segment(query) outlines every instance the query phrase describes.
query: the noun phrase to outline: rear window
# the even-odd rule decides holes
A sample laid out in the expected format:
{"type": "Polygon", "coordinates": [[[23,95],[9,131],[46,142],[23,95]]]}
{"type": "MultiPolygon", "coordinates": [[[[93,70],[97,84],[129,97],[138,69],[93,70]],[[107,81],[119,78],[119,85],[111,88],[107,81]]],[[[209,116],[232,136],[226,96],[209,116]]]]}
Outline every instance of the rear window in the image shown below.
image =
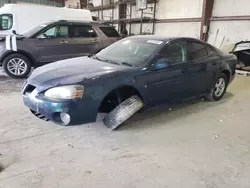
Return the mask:
{"type": "Polygon", "coordinates": [[[13,16],[10,14],[4,14],[0,15],[0,30],[8,30],[12,28],[13,22],[13,16]]]}
{"type": "Polygon", "coordinates": [[[91,26],[87,25],[79,25],[77,26],[73,26],[72,29],[72,37],[79,37],[90,38],[97,37],[97,34],[96,33],[91,26]]]}
{"type": "Polygon", "coordinates": [[[115,28],[111,27],[100,27],[100,30],[108,37],[120,37],[119,33],[117,32],[115,28]]]}
{"type": "Polygon", "coordinates": [[[208,50],[207,46],[200,43],[194,42],[188,42],[187,47],[188,60],[194,60],[203,58],[207,56],[208,56],[208,50]]]}

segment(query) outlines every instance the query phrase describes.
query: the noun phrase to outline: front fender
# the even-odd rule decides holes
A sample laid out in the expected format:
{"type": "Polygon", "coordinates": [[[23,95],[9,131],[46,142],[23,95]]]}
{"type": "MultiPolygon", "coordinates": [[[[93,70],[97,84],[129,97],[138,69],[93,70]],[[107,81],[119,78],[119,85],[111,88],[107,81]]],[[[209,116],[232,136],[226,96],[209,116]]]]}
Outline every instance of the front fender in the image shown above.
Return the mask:
{"type": "Polygon", "coordinates": [[[88,94],[92,96],[93,100],[96,100],[100,102],[100,104],[103,100],[108,94],[116,89],[127,86],[132,87],[137,90],[140,94],[142,98],[145,98],[143,90],[143,87],[137,82],[135,78],[131,77],[126,77],[120,76],[122,77],[117,77],[117,75],[113,75],[115,76],[111,77],[107,80],[101,80],[101,83],[96,86],[93,86],[91,89],[92,92],[88,94]]]}
{"type": "Polygon", "coordinates": [[[35,60],[33,56],[28,52],[21,50],[14,51],[10,50],[5,50],[4,52],[0,54],[0,64],[2,65],[3,62],[6,57],[12,54],[18,53],[23,55],[30,59],[30,60],[33,66],[34,64],[35,66],[35,60]]]}

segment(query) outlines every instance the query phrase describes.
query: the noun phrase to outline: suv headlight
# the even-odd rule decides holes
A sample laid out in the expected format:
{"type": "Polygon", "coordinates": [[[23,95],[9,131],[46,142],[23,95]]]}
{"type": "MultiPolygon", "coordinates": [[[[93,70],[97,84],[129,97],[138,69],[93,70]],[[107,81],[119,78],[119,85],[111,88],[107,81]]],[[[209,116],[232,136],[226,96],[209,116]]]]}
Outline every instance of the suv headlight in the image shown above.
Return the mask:
{"type": "Polygon", "coordinates": [[[45,97],[51,99],[77,99],[82,98],[82,96],[84,92],[84,87],[81,85],[67,85],[65,86],[61,86],[52,88],[46,91],[44,94],[45,97]]]}

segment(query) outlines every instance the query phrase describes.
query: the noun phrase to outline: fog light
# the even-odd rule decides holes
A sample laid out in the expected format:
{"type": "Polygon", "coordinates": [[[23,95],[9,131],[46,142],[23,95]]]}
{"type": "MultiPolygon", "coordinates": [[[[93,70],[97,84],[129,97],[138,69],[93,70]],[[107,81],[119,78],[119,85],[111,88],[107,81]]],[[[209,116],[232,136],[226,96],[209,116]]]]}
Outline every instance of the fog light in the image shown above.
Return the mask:
{"type": "Polygon", "coordinates": [[[63,112],[61,113],[60,114],[60,118],[62,122],[66,125],[68,125],[69,124],[71,119],[69,114],[63,112]]]}

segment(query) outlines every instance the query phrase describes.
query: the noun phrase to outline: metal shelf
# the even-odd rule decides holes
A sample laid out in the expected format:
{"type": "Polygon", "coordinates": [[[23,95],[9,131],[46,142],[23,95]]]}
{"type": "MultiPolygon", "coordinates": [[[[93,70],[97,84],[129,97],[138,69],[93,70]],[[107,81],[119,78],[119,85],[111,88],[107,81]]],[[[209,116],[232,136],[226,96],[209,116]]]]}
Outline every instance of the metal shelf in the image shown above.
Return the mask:
{"type": "MultiPolygon", "coordinates": [[[[88,9],[91,11],[105,10],[114,8],[118,5],[125,4],[130,4],[134,5],[136,4],[136,0],[124,0],[124,1],[112,3],[107,5],[100,6],[96,6],[88,9]]],[[[156,1],[154,0],[148,0],[148,2],[146,3],[151,4],[155,2],[156,1]]],[[[157,3],[159,1],[157,0],[156,0],[157,3]]]]}

